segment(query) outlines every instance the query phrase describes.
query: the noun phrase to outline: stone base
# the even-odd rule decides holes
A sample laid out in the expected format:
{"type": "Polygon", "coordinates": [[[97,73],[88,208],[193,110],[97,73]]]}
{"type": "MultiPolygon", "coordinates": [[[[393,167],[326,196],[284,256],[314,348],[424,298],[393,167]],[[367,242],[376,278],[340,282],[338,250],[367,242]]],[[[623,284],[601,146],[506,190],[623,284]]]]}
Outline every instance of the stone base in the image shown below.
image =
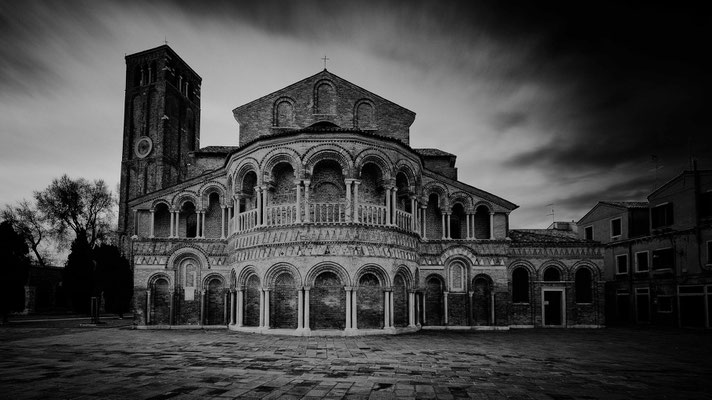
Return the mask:
{"type": "Polygon", "coordinates": [[[422,326],[422,330],[442,330],[465,331],[473,331],[471,330],[480,331],[505,331],[510,329],[510,326],[422,326]]]}

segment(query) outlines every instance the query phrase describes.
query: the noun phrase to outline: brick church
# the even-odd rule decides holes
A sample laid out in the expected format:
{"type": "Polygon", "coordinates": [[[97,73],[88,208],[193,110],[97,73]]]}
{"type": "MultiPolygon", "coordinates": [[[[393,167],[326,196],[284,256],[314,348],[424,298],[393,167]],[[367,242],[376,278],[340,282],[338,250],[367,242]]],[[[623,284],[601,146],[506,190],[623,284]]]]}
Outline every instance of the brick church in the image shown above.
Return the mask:
{"type": "Polygon", "coordinates": [[[302,335],[349,335],[410,332],[422,329],[507,329],[511,327],[595,327],[603,325],[602,246],[568,232],[555,230],[509,230],[509,214],[518,207],[507,200],[458,180],[455,155],[437,149],[411,147],[409,130],[416,114],[325,70],[232,110],[240,129],[237,145],[200,147],[201,77],[167,45],[127,56],[126,93],[120,195],[119,229],[122,244],[133,263],[135,284],[135,319],[140,328],[213,327],[241,331],[302,335]]]}

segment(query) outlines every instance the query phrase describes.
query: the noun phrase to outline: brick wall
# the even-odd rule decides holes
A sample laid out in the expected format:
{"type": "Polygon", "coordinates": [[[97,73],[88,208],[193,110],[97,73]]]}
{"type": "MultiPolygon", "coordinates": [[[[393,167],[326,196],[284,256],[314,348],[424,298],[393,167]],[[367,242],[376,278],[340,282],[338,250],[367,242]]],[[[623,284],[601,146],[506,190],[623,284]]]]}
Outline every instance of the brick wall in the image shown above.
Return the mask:
{"type": "Polygon", "coordinates": [[[469,296],[464,293],[448,293],[448,325],[457,326],[468,326],[468,321],[467,317],[469,296]]]}
{"type": "Polygon", "coordinates": [[[428,204],[426,212],[426,237],[429,239],[438,239],[442,238],[442,220],[441,213],[436,203],[432,197],[428,204]]]}
{"type": "Polygon", "coordinates": [[[490,216],[488,212],[483,208],[478,208],[474,216],[475,222],[475,237],[478,239],[490,239],[490,216]]]}
{"type": "Polygon", "coordinates": [[[433,326],[438,326],[443,325],[443,298],[442,285],[440,281],[434,278],[430,278],[427,283],[425,298],[425,303],[426,325],[433,326]]]}
{"type": "Polygon", "coordinates": [[[403,278],[399,275],[397,275],[394,280],[393,292],[394,314],[394,325],[397,327],[403,327],[408,325],[408,293],[403,278]]]}
{"type": "Polygon", "coordinates": [[[168,237],[170,232],[170,213],[166,205],[160,205],[155,209],[154,220],[154,237],[168,237]]]}
{"type": "Polygon", "coordinates": [[[294,179],[294,171],[291,165],[287,163],[279,163],[273,170],[273,178],[275,185],[273,189],[270,193],[270,198],[269,205],[294,204],[296,201],[296,185],[294,179]]]}
{"type": "Polygon", "coordinates": [[[225,296],[222,283],[216,279],[212,279],[209,284],[206,296],[207,304],[206,310],[207,314],[205,323],[209,325],[220,325],[228,323],[224,319],[224,314],[225,296]]]}
{"type": "Polygon", "coordinates": [[[298,293],[292,276],[287,273],[282,273],[277,278],[273,289],[270,294],[270,323],[272,328],[297,329],[298,297],[298,293]]]}
{"type": "Polygon", "coordinates": [[[380,174],[376,166],[372,164],[366,164],[362,169],[360,174],[361,184],[359,187],[359,202],[364,203],[380,205],[384,204],[384,191],[377,185],[380,178],[380,174]]]}
{"type": "Polygon", "coordinates": [[[170,295],[168,283],[165,279],[159,279],[154,286],[151,294],[152,296],[151,324],[156,325],[166,325],[170,323],[170,295]]]}
{"type": "Polygon", "coordinates": [[[366,274],[361,277],[357,291],[357,295],[358,329],[379,329],[383,327],[384,315],[384,294],[377,278],[371,274],[366,274]]]}
{"type": "Polygon", "coordinates": [[[211,195],[209,205],[205,215],[205,221],[204,234],[206,238],[221,238],[222,220],[221,222],[222,215],[222,211],[218,197],[211,195]]]}
{"type": "Polygon", "coordinates": [[[338,277],[334,273],[328,272],[323,272],[315,279],[315,286],[311,289],[310,298],[310,329],[344,329],[345,325],[345,313],[346,309],[345,292],[343,285],[338,277]]]}
{"type": "Polygon", "coordinates": [[[246,326],[259,326],[260,314],[260,283],[258,278],[253,275],[247,281],[244,293],[244,315],[243,324],[246,326]]]}
{"type": "Polygon", "coordinates": [[[472,312],[472,321],[473,325],[488,325],[490,317],[490,295],[487,282],[483,280],[476,280],[473,285],[472,312]]]}
{"type": "Polygon", "coordinates": [[[334,161],[328,160],[317,163],[314,169],[311,182],[310,202],[335,202],[345,199],[345,184],[340,165],[334,161]]]}

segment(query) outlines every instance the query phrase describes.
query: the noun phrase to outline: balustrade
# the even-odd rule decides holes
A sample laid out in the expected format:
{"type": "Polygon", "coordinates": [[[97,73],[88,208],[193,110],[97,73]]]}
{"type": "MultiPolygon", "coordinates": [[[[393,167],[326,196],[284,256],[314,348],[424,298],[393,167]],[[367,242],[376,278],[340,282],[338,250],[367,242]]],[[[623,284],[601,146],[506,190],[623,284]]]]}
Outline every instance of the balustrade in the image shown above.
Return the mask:
{"type": "Polygon", "coordinates": [[[241,232],[248,231],[254,229],[257,225],[257,220],[258,210],[254,209],[239,214],[237,217],[238,218],[236,230],[237,232],[241,232]]]}
{"type": "Polygon", "coordinates": [[[346,207],[345,203],[310,203],[308,206],[308,211],[310,214],[310,221],[316,223],[342,223],[346,222],[346,207]]]}
{"type": "Polygon", "coordinates": [[[412,214],[407,212],[403,210],[397,209],[395,217],[396,217],[396,225],[401,229],[409,231],[412,230],[412,214]]]}
{"type": "Polygon", "coordinates": [[[387,225],[386,212],[386,206],[382,206],[367,204],[359,204],[356,218],[357,222],[364,224],[371,225],[387,225]]]}
{"type": "Polygon", "coordinates": [[[271,226],[279,226],[295,224],[297,220],[297,209],[296,204],[289,204],[287,205],[283,205],[269,206],[265,208],[264,225],[271,226]]]}

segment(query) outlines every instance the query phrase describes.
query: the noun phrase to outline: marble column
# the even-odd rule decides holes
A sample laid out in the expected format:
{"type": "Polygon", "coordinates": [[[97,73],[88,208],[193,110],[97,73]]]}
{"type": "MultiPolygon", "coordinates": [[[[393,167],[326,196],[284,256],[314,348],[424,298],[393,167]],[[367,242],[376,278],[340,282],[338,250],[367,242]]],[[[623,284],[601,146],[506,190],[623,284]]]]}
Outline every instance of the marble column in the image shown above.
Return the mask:
{"type": "Polygon", "coordinates": [[[386,206],[385,225],[390,225],[392,224],[391,215],[391,195],[390,195],[392,188],[390,187],[386,187],[385,190],[385,200],[386,206]]]}
{"type": "Polygon", "coordinates": [[[310,184],[310,180],[304,180],[304,222],[310,222],[310,217],[309,196],[310,184]]]}
{"type": "Polygon", "coordinates": [[[169,293],[169,325],[174,325],[174,305],[175,295],[174,290],[170,290],[169,293]]]}
{"type": "Polygon", "coordinates": [[[352,292],[352,328],[354,329],[358,329],[358,311],[357,292],[357,288],[353,288],[355,289],[352,292]]]}
{"type": "Polygon", "coordinates": [[[229,324],[231,325],[235,325],[236,323],[236,303],[237,297],[235,288],[230,291],[230,320],[229,324]]]}
{"type": "Polygon", "coordinates": [[[151,321],[151,290],[147,288],[146,293],[146,307],[145,320],[146,325],[149,325],[151,321]]]}
{"type": "Polygon", "coordinates": [[[237,289],[236,313],[236,323],[238,327],[242,327],[243,326],[244,316],[244,303],[243,290],[241,289],[237,289]]]}
{"type": "Polygon", "coordinates": [[[304,290],[304,329],[306,330],[310,330],[310,288],[305,287],[304,290]]]}
{"type": "Polygon", "coordinates": [[[223,239],[225,239],[225,223],[226,211],[226,207],[225,205],[221,205],[221,234],[220,238],[223,239]]]}
{"type": "Polygon", "coordinates": [[[255,226],[258,227],[262,225],[263,200],[262,195],[262,191],[261,187],[257,186],[254,188],[257,198],[257,220],[255,226]]]}
{"type": "Polygon", "coordinates": [[[205,324],[206,314],[206,307],[205,309],[206,303],[206,290],[204,289],[199,293],[201,293],[200,302],[200,325],[204,325],[205,324]]]}
{"type": "Polygon", "coordinates": [[[345,179],[346,195],[346,203],[345,218],[346,222],[351,222],[352,220],[353,209],[352,205],[353,206],[351,198],[351,188],[353,180],[354,179],[345,179]]]}
{"type": "Polygon", "coordinates": [[[389,328],[390,326],[390,301],[389,297],[390,292],[388,291],[384,291],[384,328],[389,328]]]}
{"type": "Polygon", "coordinates": [[[448,296],[449,292],[445,291],[444,293],[443,291],[444,319],[444,325],[448,325],[449,321],[448,300],[448,296]]]}
{"type": "Polygon", "coordinates": [[[302,210],[301,197],[301,181],[298,181],[300,182],[296,184],[296,207],[295,205],[296,213],[296,218],[295,220],[298,224],[302,222],[301,217],[302,210]]]}
{"type": "Polygon", "coordinates": [[[202,217],[202,212],[200,211],[196,211],[196,233],[195,237],[198,238],[202,237],[201,233],[202,217]]]}
{"type": "Polygon", "coordinates": [[[155,211],[154,209],[150,209],[150,221],[149,234],[149,238],[154,238],[155,226],[155,211]]]}
{"type": "Polygon", "coordinates": [[[358,223],[359,222],[363,222],[359,216],[359,186],[362,182],[359,180],[354,180],[353,202],[354,204],[354,221],[358,223]]]}
{"type": "Polygon", "coordinates": [[[441,223],[442,235],[441,239],[446,239],[446,228],[447,230],[446,223],[446,214],[444,213],[442,214],[441,215],[441,223]]]}
{"type": "Polygon", "coordinates": [[[300,330],[304,329],[304,295],[303,288],[298,289],[298,305],[297,303],[298,308],[297,313],[298,311],[298,324],[297,329],[300,330]]]}
{"type": "Polygon", "coordinates": [[[408,291],[408,326],[410,327],[414,327],[415,325],[415,293],[412,291],[408,291]]]}
{"type": "Polygon", "coordinates": [[[352,329],[351,325],[352,319],[352,295],[353,287],[344,287],[346,294],[346,301],[345,324],[345,329],[348,330],[352,329]]]}
{"type": "Polygon", "coordinates": [[[174,211],[171,210],[169,213],[170,221],[170,227],[169,238],[173,238],[174,236],[174,215],[175,215],[174,211]]]}
{"type": "Polygon", "coordinates": [[[270,289],[264,289],[264,328],[269,329],[270,329],[270,289]]]}
{"type": "Polygon", "coordinates": [[[490,239],[494,239],[494,214],[495,216],[494,212],[491,212],[490,215],[490,239]]]}

